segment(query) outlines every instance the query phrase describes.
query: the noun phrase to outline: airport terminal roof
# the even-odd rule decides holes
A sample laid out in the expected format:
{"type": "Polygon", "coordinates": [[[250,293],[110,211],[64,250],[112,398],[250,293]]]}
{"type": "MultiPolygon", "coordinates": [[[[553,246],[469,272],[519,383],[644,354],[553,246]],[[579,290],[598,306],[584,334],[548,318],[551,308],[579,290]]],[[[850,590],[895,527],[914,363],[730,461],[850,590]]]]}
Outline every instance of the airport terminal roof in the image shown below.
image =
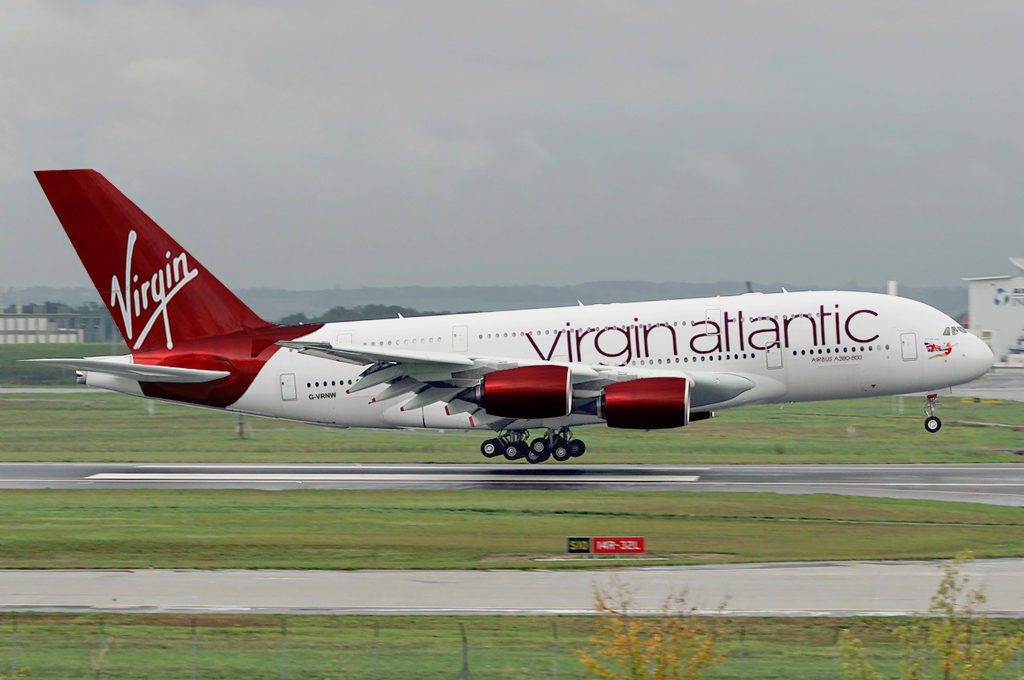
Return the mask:
{"type": "Polygon", "coordinates": [[[1013,278],[1019,275],[1024,275],[1024,257],[1010,257],[1009,259],[1012,265],[1020,270],[1018,274],[972,277],[965,277],[961,279],[967,281],[975,281],[996,280],[1013,278]]]}

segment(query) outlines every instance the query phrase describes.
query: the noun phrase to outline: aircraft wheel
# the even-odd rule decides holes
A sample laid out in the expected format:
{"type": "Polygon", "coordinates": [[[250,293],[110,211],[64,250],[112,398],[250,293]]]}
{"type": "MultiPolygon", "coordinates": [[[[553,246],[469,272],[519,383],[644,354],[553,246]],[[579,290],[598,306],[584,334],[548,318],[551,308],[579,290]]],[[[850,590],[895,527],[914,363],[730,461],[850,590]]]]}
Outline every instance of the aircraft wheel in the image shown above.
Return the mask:
{"type": "Polygon", "coordinates": [[[481,452],[484,456],[490,458],[502,454],[501,443],[498,439],[487,439],[480,445],[481,452]]]}
{"type": "Polygon", "coordinates": [[[515,460],[525,455],[525,445],[520,442],[508,442],[503,445],[502,451],[505,458],[510,461],[515,460]]]}
{"type": "Polygon", "coordinates": [[[582,456],[586,450],[586,446],[582,439],[573,439],[568,443],[568,447],[571,457],[577,457],[582,456]]]}
{"type": "Polygon", "coordinates": [[[527,452],[525,458],[531,464],[537,464],[546,461],[551,455],[546,446],[544,448],[543,452],[537,452],[532,445],[527,452]]]}
{"type": "Polygon", "coordinates": [[[549,446],[546,438],[541,437],[533,440],[530,446],[532,452],[537,455],[543,455],[549,453],[549,446]]]}
{"type": "Polygon", "coordinates": [[[564,442],[559,442],[551,449],[551,457],[558,462],[564,462],[570,459],[572,455],[564,442]]]}
{"type": "Polygon", "coordinates": [[[939,418],[934,416],[931,416],[925,419],[925,427],[926,431],[930,433],[934,433],[939,431],[941,427],[941,422],[939,418]]]}

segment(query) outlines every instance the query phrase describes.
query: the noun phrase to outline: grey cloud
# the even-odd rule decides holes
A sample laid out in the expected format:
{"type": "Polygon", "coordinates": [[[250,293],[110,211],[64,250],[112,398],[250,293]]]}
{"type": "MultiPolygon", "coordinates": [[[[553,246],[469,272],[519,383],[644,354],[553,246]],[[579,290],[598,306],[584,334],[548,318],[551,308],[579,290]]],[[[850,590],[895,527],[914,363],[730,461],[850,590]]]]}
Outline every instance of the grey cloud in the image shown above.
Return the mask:
{"type": "Polygon", "coordinates": [[[699,3],[609,2],[439,3],[4,3],[0,31],[0,168],[0,284],[77,285],[87,280],[30,174],[41,167],[97,167],[230,285],[305,288],[370,285],[535,283],[558,284],[601,279],[704,280],[759,279],[830,285],[895,277],[917,284],[954,284],[960,275],[1000,272],[1007,252],[1022,251],[1024,140],[1024,7],[1018,3],[699,3]]]}

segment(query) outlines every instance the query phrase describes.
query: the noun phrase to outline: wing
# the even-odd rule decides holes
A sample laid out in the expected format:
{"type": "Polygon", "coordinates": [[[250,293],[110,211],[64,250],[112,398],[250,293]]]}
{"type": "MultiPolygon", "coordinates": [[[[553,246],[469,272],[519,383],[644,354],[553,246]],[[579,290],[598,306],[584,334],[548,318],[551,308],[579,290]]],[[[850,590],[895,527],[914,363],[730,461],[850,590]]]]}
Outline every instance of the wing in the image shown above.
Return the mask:
{"type": "MultiPolygon", "coordinates": [[[[377,401],[396,399],[403,410],[411,410],[443,401],[449,414],[470,413],[491,427],[516,429],[516,420],[486,416],[470,395],[487,373],[539,363],[535,361],[512,358],[457,354],[445,352],[421,351],[302,341],[278,341],[278,345],[312,356],[366,367],[347,392],[354,393],[387,383],[386,388],[373,397],[377,401]]],[[[672,374],[662,371],[647,371],[633,367],[608,366],[572,363],[568,365],[572,386],[573,412],[594,413],[593,407],[604,387],[612,383],[672,374]]],[[[692,388],[691,407],[703,407],[727,401],[754,387],[753,381],[743,375],[728,373],[690,373],[680,372],[679,376],[689,378],[692,388]]]]}
{"type": "Polygon", "coordinates": [[[183,383],[199,383],[210,382],[230,376],[229,371],[195,369],[127,363],[121,360],[56,358],[48,359],[29,359],[21,361],[63,366],[73,368],[80,371],[103,373],[142,382],[183,383]]]}

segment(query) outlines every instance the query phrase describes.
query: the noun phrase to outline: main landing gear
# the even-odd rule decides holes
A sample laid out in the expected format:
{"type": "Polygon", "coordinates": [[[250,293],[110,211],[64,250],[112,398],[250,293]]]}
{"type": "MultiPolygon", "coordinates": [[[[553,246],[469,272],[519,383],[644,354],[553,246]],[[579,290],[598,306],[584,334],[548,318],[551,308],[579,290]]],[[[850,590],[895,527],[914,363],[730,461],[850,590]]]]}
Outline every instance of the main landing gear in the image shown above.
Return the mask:
{"type": "Polygon", "coordinates": [[[561,428],[557,430],[548,429],[545,434],[528,442],[528,431],[507,431],[498,437],[484,441],[481,445],[481,453],[486,457],[495,457],[502,454],[509,461],[525,458],[530,464],[537,464],[552,458],[559,462],[565,462],[571,458],[581,456],[587,450],[583,440],[573,438],[568,428],[561,428]]]}
{"type": "Polygon", "coordinates": [[[940,405],[936,394],[931,394],[926,396],[925,413],[926,413],[925,426],[926,431],[930,433],[934,433],[939,431],[941,427],[941,420],[935,416],[935,407],[940,405]]]}

